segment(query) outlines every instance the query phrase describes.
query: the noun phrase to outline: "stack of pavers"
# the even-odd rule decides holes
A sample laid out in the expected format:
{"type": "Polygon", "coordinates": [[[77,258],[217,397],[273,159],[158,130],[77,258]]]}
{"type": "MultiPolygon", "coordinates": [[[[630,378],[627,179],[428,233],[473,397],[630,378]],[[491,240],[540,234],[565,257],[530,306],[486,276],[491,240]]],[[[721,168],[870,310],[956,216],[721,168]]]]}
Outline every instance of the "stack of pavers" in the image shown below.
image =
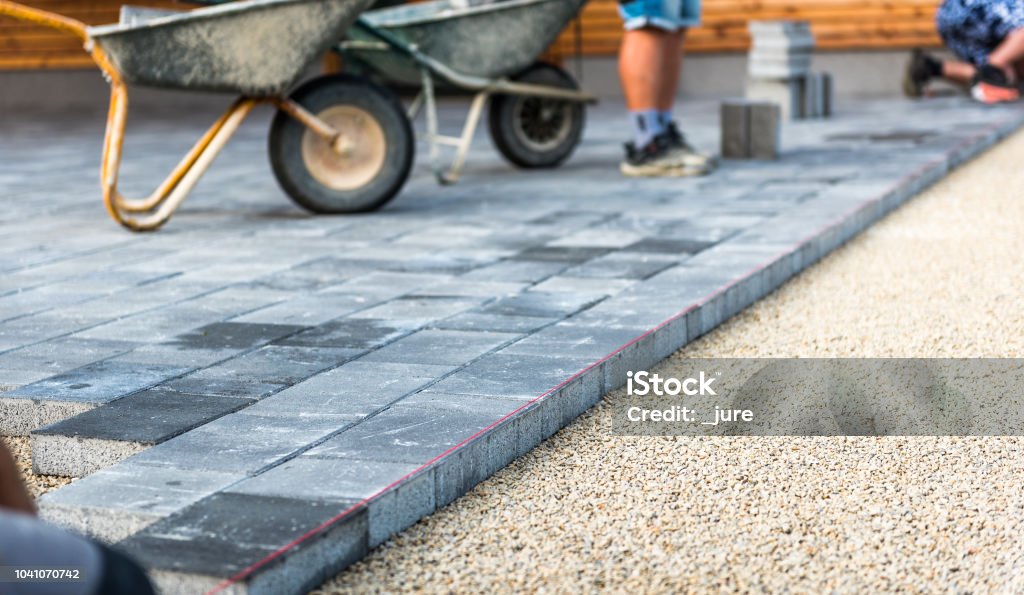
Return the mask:
{"type": "Polygon", "coordinates": [[[832,110],[832,87],[831,76],[826,73],[811,73],[811,64],[815,43],[808,22],[792,21],[751,21],[749,26],[752,42],[748,63],[748,78],[746,95],[749,100],[768,101],[780,104],[782,119],[794,119],[828,117],[832,110]]]}

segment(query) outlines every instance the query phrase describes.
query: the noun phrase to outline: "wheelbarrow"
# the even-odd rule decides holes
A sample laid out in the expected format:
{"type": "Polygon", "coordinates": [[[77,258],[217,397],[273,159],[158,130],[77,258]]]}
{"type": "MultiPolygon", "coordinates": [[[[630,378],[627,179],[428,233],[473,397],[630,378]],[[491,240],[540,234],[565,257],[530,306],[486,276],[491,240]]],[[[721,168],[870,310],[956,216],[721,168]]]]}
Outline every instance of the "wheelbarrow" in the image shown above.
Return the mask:
{"type": "Polygon", "coordinates": [[[489,129],[496,148],[511,163],[522,168],[547,168],[559,165],[571,155],[580,141],[585,122],[585,104],[597,101],[595,97],[581,91],[571,74],[555,65],[538,62],[538,57],[551,45],[588,0],[438,0],[365,12],[338,47],[346,69],[388,84],[422,89],[408,111],[412,120],[425,107],[432,166],[437,180],[444,185],[458,181],[483,111],[490,98],[489,129]],[[475,94],[460,135],[453,137],[439,134],[436,95],[438,84],[475,94]],[[456,152],[450,165],[442,164],[441,145],[455,146],[456,152]]]}
{"type": "Polygon", "coordinates": [[[127,228],[138,231],[155,230],[168,221],[254,107],[261,102],[273,103],[280,110],[270,133],[269,152],[278,182],[297,203],[318,210],[345,211],[370,210],[387,202],[403,186],[412,163],[414,138],[404,109],[390,91],[350,76],[322,77],[306,83],[288,97],[284,96],[309,66],[334,44],[373,0],[247,0],[180,13],[127,13],[121,24],[93,27],[65,17],[5,0],[0,0],[0,14],[64,31],[79,37],[111,84],[111,99],[101,167],[102,198],[110,215],[127,228]],[[240,96],[212,126],[151,196],[140,199],[124,198],[117,189],[127,117],[129,85],[226,92],[240,96]]]}

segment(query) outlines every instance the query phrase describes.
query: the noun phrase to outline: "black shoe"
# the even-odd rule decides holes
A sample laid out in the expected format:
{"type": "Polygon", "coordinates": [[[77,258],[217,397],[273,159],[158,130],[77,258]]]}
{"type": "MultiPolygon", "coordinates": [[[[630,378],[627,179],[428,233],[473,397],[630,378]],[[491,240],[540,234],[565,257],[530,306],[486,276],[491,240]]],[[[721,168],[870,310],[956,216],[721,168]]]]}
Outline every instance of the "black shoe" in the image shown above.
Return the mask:
{"type": "Polygon", "coordinates": [[[626,158],[620,166],[620,170],[623,175],[633,177],[678,177],[708,174],[709,168],[705,165],[697,166],[693,157],[684,153],[674,145],[668,134],[662,132],[643,147],[639,148],[633,143],[625,144],[626,158]]]}
{"type": "Polygon", "coordinates": [[[903,80],[903,90],[906,97],[917,98],[923,96],[926,85],[934,78],[941,76],[942,68],[942,62],[926,54],[921,49],[914,49],[907,63],[903,80]]]}
{"type": "Polygon", "coordinates": [[[971,87],[971,94],[974,99],[989,104],[1016,101],[1021,98],[1021,90],[1019,85],[1011,81],[1003,70],[989,64],[984,64],[978,68],[971,87]]]}
{"type": "Polygon", "coordinates": [[[669,122],[666,129],[662,134],[665,136],[667,144],[670,146],[676,157],[682,161],[685,167],[692,169],[702,169],[710,171],[717,167],[717,158],[697,150],[688,142],[683,134],[678,128],[675,122],[669,122]]]}

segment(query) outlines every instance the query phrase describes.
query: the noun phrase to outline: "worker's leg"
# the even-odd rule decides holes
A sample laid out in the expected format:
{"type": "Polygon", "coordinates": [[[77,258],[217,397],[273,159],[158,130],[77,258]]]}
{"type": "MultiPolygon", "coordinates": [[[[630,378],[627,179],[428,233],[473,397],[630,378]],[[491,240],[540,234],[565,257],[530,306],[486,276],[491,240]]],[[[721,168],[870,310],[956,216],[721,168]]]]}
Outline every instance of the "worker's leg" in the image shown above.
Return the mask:
{"type": "Polygon", "coordinates": [[[999,45],[988,55],[988,63],[1004,71],[1010,81],[1017,81],[1016,65],[1024,59],[1024,29],[1015,29],[1007,35],[999,45]]]}
{"type": "Polygon", "coordinates": [[[663,119],[667,118],[666,123],[671,122],[673,108],[677,98],[683,60],[683,43],[687,29],[681,29],[674,32],[664,34],[661,43],[662,61],[664,72],[658,92],[657,108],[662,112],[663,119]]]}
{"type": "Polygon", "coordinates": [[[974,77],[977,69],[974,65],[967,62],[956,60],[946,60],[941,62],[941,69],[940,76],[951,82],[965,86],[970,84],[974,77]]]}
{"type": "Polygon", "coordinates": [[[627,107],[634,130],[634,144],[638,147],[646,146],[650,141],[663,131],[659,116],[669,76],[666,71],[665,56],[666,39],[673,35],[659,29],[646,27],[625,31],[619,58],[619,72],[627,107]]]}

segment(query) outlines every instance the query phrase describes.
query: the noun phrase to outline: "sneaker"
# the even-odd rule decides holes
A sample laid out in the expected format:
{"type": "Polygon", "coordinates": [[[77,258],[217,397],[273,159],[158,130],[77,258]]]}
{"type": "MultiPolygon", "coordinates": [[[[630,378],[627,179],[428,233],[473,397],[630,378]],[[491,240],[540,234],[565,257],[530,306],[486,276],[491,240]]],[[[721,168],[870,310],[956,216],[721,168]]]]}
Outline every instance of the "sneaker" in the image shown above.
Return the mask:
{"type": "Polygon", "coordinates": [[[679,130],[674,121],[670,122],[667,127],[664,133],[674,155],[681,160],[685,167],[706,170],[708,173],[717,167],[717,160],[712,156],[698,151],[688,143],[685,137],[679,130]]]}
{"type": "Polygon", "coordinates": [[[926,54],[920,49],[914,49],[906,65],[902,86],[904,94],[911,98],[919,98],[923,96],[927,83],[941,72],[941,62],[926,54]]]}
{"type": "Polygon", "coordinates": [[[989,64],[979,67],[971,87],[971,96],[978,101],[988,104],[1016,101],[1021,95],[1019,86],[1011,82],[1002,70],[989,64]]]}
{"type": "Polygon", "coordinates": [[[667,135],[661,134],[653,139],[643,147],[639,148],[632,142],[625,144],[626,158],[620,165],[620,170],[623,175],[631,177],[676,177],[700,175],[707,173],[706,169],[698,167],[687,166],[669,142],[667,135]]]}

